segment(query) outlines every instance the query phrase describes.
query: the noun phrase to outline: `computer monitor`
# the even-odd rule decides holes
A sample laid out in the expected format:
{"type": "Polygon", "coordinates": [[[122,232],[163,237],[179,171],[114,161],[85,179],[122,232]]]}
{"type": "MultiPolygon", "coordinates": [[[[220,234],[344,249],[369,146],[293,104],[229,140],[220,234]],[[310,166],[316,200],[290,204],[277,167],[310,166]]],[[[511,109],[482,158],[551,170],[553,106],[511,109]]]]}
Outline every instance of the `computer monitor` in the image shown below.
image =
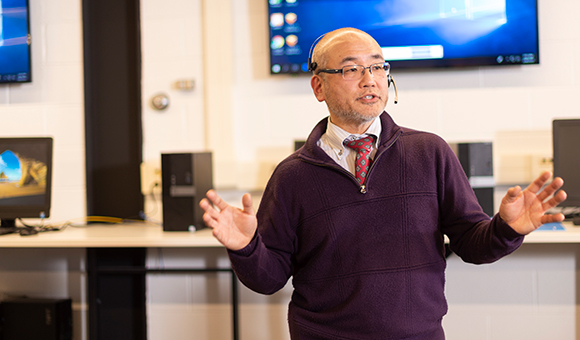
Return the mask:
{"type": "Polygon", "coordinates": [[[29,138],[0,138],[0,235],[17,231],[16,229],[15,220],[21,218],[42,218],[49,217],[51,205],[52,167],[53,138],[49,137],[31,137],[29,138]]]}
{"type": "Polygon", "coordinates": [[[563,207],[580,207],[580,119],[557,119],[553,121],[553,152],[554,176],[560,177],[564,180],[564,184],[562,188],[567,194],[567,199],[560,205],[563,207]]]}
{"type": "Polygon", "coordinates": [[[332,30],[343,27],[354,27],[369,33],[381,46],[384,58],[390,63],[393,70],[408,69],[428,69],[448,67],[463,67],[525,65],[539,64],[539,41],[537,0],[380,0],[268,0],[270,71],[271,75],[284,74],[309,74],[310,60],[312,49],[320,36],[332,30]]]}

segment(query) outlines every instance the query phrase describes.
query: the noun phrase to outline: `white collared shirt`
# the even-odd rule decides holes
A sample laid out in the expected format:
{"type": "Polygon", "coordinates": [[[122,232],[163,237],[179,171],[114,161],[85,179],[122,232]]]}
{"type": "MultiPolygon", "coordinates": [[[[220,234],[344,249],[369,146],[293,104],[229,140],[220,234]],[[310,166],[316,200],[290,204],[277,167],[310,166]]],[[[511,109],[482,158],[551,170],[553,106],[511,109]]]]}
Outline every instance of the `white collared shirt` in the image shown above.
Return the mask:
{"type": "Polygon", "coordinates": [[[370,135],[373,135],[377,138],[371,147],[370,159],[374,159],[382,128],[379,117],[375,118],[367,130],[362,134],[352,134],[344,130],[331,122],[330,117],[328,119],[327,130],[321,137],[317,144],[320,147],[338,164],[347,170],[354,174],[355,172],[355,167],[356,151],[343,145],[343,141],[357,139],[370,135]]]}

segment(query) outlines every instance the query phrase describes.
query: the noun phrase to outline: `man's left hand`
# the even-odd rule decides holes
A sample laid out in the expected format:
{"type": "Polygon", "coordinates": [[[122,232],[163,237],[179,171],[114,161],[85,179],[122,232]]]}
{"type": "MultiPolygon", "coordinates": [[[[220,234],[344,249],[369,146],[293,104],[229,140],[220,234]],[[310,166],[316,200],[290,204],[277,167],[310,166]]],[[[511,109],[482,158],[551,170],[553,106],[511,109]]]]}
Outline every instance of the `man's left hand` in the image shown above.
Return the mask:
{"type": "Polygon", "coordinates": [[[551,177],[553,175],[548,171],[543,173],[524,190],[518,186],[510,188],[502,200],[499,210],[499,216],[517,232],[522,235],[527,235],[545,223],[556,222],[560,222],[564,220],[564,215],[560,213],[556,214],[546,214],[546,211],[556,206],[565,200],[568,194],[561,190],[556,193],[563,185],[563,181],[560,177],[556,178],[542,190],[542,188],[551,177]]]}

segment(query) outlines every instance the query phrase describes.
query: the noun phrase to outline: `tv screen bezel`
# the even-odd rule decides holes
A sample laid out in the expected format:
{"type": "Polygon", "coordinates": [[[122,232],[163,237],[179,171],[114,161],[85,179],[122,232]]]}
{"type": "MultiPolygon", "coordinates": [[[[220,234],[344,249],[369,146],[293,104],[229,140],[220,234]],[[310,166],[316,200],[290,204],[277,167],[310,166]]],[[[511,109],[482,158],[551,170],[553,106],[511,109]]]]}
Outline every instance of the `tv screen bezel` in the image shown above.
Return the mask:
{"type": "MultiPolygon", "coordinates": [[[[393,71],[401,70],[420,71],[475,68],[484,66],[501,67],[512,66],[535,65],[540,64],[539,26],[538,13],[538,0],[532,0],[534,4],[535,23],[535,45],[537,49],[534,55],[533,61],[523,61],[523,58],[515,61],[507,56],[503,60],[503,62],[498,62],[497,57],[493,56],[486,56],[463,58],[435,59],[392,60],[386,59],[390,64],[393,71]]],[[[272,69],[275,64],[272,45],[271,44],[273,36],[277,35],[270,25],[270,18],[272,8],[270,4],[270,0],[266,0],[268,3],[268,46],[269,74],[274,76],[283,75],[311,75],[310,71],[306,70],[306,66],[312,50],[318,39],[315,40],[312,45],[307,46],[307,51],[304,45],[302,48],[307,55],[301,64],[296,64],[293,71],[288,65],[288,70],[276,72],[272,69]]],[[[310,35],[316,36],[327,32],[317,32],[310,35]]],[[[523,55],[529,54],[525,52],[523,55]]]]}
{"type": "Polygon", "coordinates": [[[27,71],[27,75],[26,79],[19,80],[17,76],[16,79],[10,79],[4,78],[9,75],[12,76],[16,76],[12,74],[0,74],[0,85],[5,84],[11,84],[32,83],[32,53],[31,42],[30,19],[30,7],[29,0],[22,0],[25,2],[26,14],[27,36],[27,54],[28,60],[27,71]]]}
{"type": "Polygon", "coordinates": [[[41,146],[45,148],[43,157],[46,162],[47,171],[46,176],[46,184],[44,196],[43,204],[25,205],[20,204],[16,205],[0,205],[0,221],[5,220],[10,220],[22,218],[46,218],[50,217],[50,213],[52,201],[52,179],[53,157],[53,137],[9,137],[7,138],[0,138],[0,153],[3,153],[6,149],[4,146],[16,145],[41,146]]]}

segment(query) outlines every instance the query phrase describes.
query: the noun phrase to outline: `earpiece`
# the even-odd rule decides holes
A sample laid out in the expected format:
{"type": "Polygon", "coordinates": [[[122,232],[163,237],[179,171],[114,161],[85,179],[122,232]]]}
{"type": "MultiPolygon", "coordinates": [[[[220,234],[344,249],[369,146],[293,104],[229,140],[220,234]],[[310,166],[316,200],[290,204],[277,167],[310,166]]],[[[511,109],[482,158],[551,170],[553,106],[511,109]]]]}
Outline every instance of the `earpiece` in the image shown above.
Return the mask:
{"type": "Polygon", "coordinates": [[[308,59],[308,71],[311,72],[315,72],[313,71],[317,68],[317,64],[316,62],[312,63],[311,60],[310,56],[308,59]]]}

